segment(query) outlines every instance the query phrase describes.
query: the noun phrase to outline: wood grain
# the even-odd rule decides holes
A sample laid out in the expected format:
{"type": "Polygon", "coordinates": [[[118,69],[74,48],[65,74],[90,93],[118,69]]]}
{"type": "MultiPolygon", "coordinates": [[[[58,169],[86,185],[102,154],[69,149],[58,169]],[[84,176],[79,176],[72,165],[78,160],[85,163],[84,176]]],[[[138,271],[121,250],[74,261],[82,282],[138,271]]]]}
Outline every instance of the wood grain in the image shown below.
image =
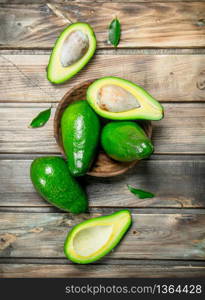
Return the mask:
{"type": "MultiPolygon", "coordinates": [[[[83,181],[89,197],[89,207],[156,207],[160,208],[164,207],[189,208],[205,208],[205,201],[204,197],[205,191],[203,182],[205,175],[205,159],[197,157],[190,157],[182,159],[173,156],[163,158],[154,156],[151,160],[146,160],[142,161],[126,174],[113,178],[101,179],[87,176],[83,181]],[[156,196],[151,199],[138,199],[127,189],[127,184],[153,192],[156,196]]],[[[32,160],[24,158],[23,160],[0,160],[0,207],[36,207],[36,208],[51,206],[38,195],[34,189],[30,180],[29,170],[32,160]]]]}
{"type": "Polygon", "coordinates": [[[111,265],[89,265],[89,267],[84,265],[69,265],[71,264],[64,265],[56,263],[54,264],[40,264],[36,263],[18,264],[0,264],[0,278],[30,278],[34,277],[43,278],[78,278],[76,277],[84,278],[82,277],[91,278],[143,278],[141,277],[150,278],[188,278],[205,277],[205,267],[203,263],[196,264],[187,262],[187,264],[182,266],[181,262],[175,263],[161,262],[157,266],[156,264],[152,264],[148,261],[144,261],[143,265],[136,262],[133,265],[133,262],[122,265],[122,260],[119,264],[111,265]]]}
{"type": "MultiPolygon", "coordinates": [[[[0,0],[0,4],[33,4],[33,1],[31,0],[0,0]]],[[[91,3],[91,0],[52,0],[48,3],[50,3],[64,4],[68,2],[76,3],[80,2],[81,3],[91,3]]],[[[128,0],[126,1],[127,3],[130,2],[136,3],[138,2],[143,3],[150,2],[150,0],[128,0]]],[[[181,0],[172,0],[168,1],[162,0],[152,0],[152,2],[161,2],[159,3],[168,2],[181,2],[181,0]]],[[[35,4],[44,4],[48,2],[48,1],[46,0],[35,0],[35,4]]],[[[183,2],[202,2],[205,0],[183,0],[183,2]]],[[[93,0],[92,3],[98,3],[107,2],[109,1],[101,0],[93,0]]],[[[112,2],[118,3],[123,2],[124,2],[124,0],[112,0],[112,2]]]]}
{"type": "Polygon", "coordinates": [[[118,17],[122,24],[122,32],[121,41],[119,47],[195,47],[205,47],[205,41],[204,37],[205,31],[205,23],[204,18],[205,2],[150,2],[144,3],[140,2],[136,3],[119,3],[99,2],[101,3],[82,1],[73,1],[60,4],[56,3],[30,4],[29,6],[25,4],[9,4],[1,5],[0,15],[1,19],[0,26],[0,45],[4,48],[48,48],[52,47],[57,37],[64,28],[72,22],[86,22],[92,25],[96,34],[98,43],[98,47],[108,48],[112,47],[107,42],[107,29],[108,25],[114,16],[118,17]]]}
{"type": "Polygon", "coordinates": [[[204,179],[205,173],[205,127],[204,123],[205,111],[205,97],[205,22],[204,17],[205,1],[177,0],[168,1],[148,0],[116,0],[112,2],[101,0],[61,1],[51,0],[49,5],[43,0],[30,1],[18,0],[0,0],[0,81],[0,258],[0,277],[65,277],[69,278],[78,277],[152,277],[205,277],[205,237],[204,233],[205,221],[204,179]],[[69,89],[84,80],[110,75],[123,77],[141,85],[162,102],[177,102],[172,104],[165,103],[165,119],[155,123],[154,132],[155,153],[160,154],[142,162],[126,174],[115,178],[99,179],[86,176],[83,183],[86,187],[90,201],[90,214],[75,216],[58,211],[38,196],[34,190],[29,178],[29,167],[33,158],[43,155],[59,153],[53,137],[53,116],[56,104],[69,89]],[[87,266],[76,266],[65,259],[63,252],[63,242],[70,227],[91,216],[103,215],[124,207],[130,207],[133,215],[133,226],[121,244],[109,255],[95,264],[87,266]],[[59,33],[71,22],[85,21],[90,23],[96,32],[99,50],[92,61],[73,79],[61,86],[54,86],[47,81],[45,69],[48,62],[50,49],[59,33]],[[107,42],[107,27],[113,16],[118,16],[122,24],[122,39],[116,52],[107,42]],[[33,130],[26,128],[34,116],[48,106],[53,102],[52,118],[44,128],[33,130]],[[155,198],[140,200],[128,191],[126,183],[157,194],[155,198]]]}
{"type": "Polygon", "coordinates": [[[68,90],[70,88],[83,81],[110,75],[121,77],[132,81],[142,86],[157,99],[161,101],[205,101],[205,55],[152,55],[122,54],[116,55],[112,54],[96,55],[94,59],[75,77],[63,85],[53,85],[48,82],[45,69],[49,59],[49,55],[10,55],[0,54],[0,102],[58,102],[68,90]]]}
{"type": "MultiPolygon", "coordinates": [[[[155,154],[178,154],[182,153],[187,154],[203,154],[205,150],[205,141],[204,137],[205,133],[205,125],[204,121],[205,115],[205,103],[197,103],[193,104],[189,103],[182,103],[180,104],[164,104],[165,112],[165,116],[163,120],[157,122],[153,122],[153,134],[152,136],[155,148],[155,154]]],[[[0,153],[59,153],[59,150],[53,136],[53,117],[55,108],[52,109],[52,116],[48,123],[44,127],[36,129],[27,128],[33,118],[41,111],[50,106],[46,104],[0,104],[0,128],[1,134],[0,153]]]]}
{"type": "MultiPolygon", "coordinates": [[[[175,259],[196,260],[205,258],[205,247],[204,243],[205,235],[204,231],[205,221],[204,214],[179,214],[132,214],[133,224],[131,229],[117,248],[107,257],[122,259],[175,259]]],[[[0,213],[0,246],[1,250],[0,257],[41,257],[64,258],[63,245],[65,239],[68,231],[73,225],[77,224],[86,219],[92,217],[101,216],[99,212],[91,215],[86,214],[75,216],[69,214],[61,213],[0,213]]]]}

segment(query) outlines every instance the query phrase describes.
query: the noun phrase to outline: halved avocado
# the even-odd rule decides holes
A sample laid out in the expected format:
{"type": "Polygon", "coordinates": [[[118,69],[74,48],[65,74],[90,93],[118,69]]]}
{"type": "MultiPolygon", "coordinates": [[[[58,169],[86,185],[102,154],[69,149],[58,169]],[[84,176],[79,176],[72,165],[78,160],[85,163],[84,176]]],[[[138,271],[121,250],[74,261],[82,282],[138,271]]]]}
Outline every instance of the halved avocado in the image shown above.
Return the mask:
{"type": "Polygon", "coordinates": [[[115,77],[103,77],[93,82],[89,87],[87,91],[87,99],[89,103],[96,112],[101,116],[109,119],[118,120],[133,120],[137,119],[154,120],[159,120],[163,118],[163,108],[161,104],[156,100],[147,92],[141,87],[127,80],[121,78],[115,77]]]}
{"type": "Polygon", "coordinates": [[[64,245],[64,251],[67,258],[76,263],[83,264],[87,264],[95,261],[101,258],[111,251],[120,241],[130,226],[132,221],[131,220],[131,213],[127,210],[122,210],[107,216],[104,216],[90,219],[83,222],[73,227],[73,229],[69,232],[64,245]]]}
{"type": "Polygon", "coordinates": [[[84,67],[92,57],[96,49],[96,40],[94,32],[90,25],[86,23],[75,23],[70,25],[61,33],[56,42],[52,51],[49,62],[47,70],[47,77],[50,82],[57,84],[59,84],[64,82],[72,77],[84,67]]]}

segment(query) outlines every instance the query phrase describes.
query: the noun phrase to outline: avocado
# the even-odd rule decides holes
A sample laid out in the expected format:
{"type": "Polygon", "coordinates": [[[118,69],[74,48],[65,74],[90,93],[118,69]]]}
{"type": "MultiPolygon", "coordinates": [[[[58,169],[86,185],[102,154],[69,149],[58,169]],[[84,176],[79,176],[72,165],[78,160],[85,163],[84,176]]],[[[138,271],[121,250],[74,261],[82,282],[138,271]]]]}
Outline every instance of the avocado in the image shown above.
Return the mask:
{"type": "Polygon", "coordinates": [[[100,131],[100,123],[99,118],[97,115],[85,100],[82,100],[71,103],[65,110],[62,117],[61,122],[61,128],[63,145],[65,153],[67,158],[69,171],[74,176],[81,176],[85,174],[89,169],[92,163],[95,156],[96,150],[98,144],[100,131]]]}
{"type": "Polygon", "coordinates": [[[138,119],[153,120],[159,120],[163,118],[163,108],[160,103],[156,100],[147,92],[141,87],[127,80],[121,78],[115,77],[105,77],[99,79],[95,81],[88,87],[87,92],[87,99],[89,103],[96,112],[101,116],[105,118],[116,120],[134,120],[138,119]]]}
{"type": "Polygon", "coordinates": [[[98,217],[87,220],[73,227],[69,233],[65,241],[64,247],[64,251],[67,258],[76,263],[83,264],[87,264],[95,261],[101,258],[111,251],[120,241],[127,231],[131,225],[131,213],[127,210],[122,210],[107,216],[98,217]]]}
{"type": "Polygon", "coordinates": [[[87,64],[94,54],[96,47],[96,39],[93,30],[89,24],[85,23],[73,23],[66,28],[60,35],[55,43],[54,47],[51,54],[47,70],[47,77],[49,81],[53,83],[58,84],[62,83],[74,76],[78,72],[87,64]]]}
{"type": "Polygon", "coordinates": [[[111,122],[106,125],[105,126],[102,131],[101,140],[102,146],[105,152],[113,159],[118,161],[127,162],[135,160],[140,160],[149,157],[152,153],[154,149],[150,139],[146,135],[142,128],[135,122],[129,121],[117,121],[115,122],[111,122]]]}
{"type": "Polygon", "coordinates": [[[49,156],[35,159],[32,163],[30,169],[30,174],[32,182],[35,188],[43,198],[55,206],[62,210],[71,212],[76,214],[84,212],[87,210],[88,203],[86,194],[85,193],[74,178],[70,174],[66,162],[60,157],[49,156]]]}

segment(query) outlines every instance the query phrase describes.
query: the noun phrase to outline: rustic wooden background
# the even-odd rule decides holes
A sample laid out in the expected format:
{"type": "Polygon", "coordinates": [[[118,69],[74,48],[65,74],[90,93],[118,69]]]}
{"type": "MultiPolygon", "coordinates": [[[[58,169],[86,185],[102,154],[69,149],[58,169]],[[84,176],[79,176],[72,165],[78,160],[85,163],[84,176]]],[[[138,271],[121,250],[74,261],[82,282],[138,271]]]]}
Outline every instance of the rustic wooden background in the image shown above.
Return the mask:
{"type": "Polygon", "coordinates": [[[205,276],[205,145],[205,1],[153,1],[145,0],[119,1],[53,1],[48,4],[44,1],[16,0],[11,1],[0,0],[0,277],[190,277],[205,276]],[[28,128],[28,124],[37,113],[53,104],[53,115],[58,101],[71,86],[81,81],[107,75],[114,75],[129,79],[141,85],[162,102],[165,108],[165,117],[162,121],[154,123],[154,134],[155,154],[148,160],[143,161],[126,174],[115,178],[101,179],[87,176],[85,180],[90,200],[90,212],[92,216],[104,215],[128,206],[133,214],[133,226],[123,241],[110,255],[98,262],[88,266],[75,265],[66,260],[63,253],[63,243],[69,228],[75,224],[89,217],[89,214],[74,216],[60,211],[50,206],[36,194],[29,179],[29,167],[33,158],[49,154],[60,154],[53,137],[52,119],[42,128],[33,130],[28,128]],[[84,70],[66,84],[59,86],[53,86],[47,81],[45,71],[51,48],[58,34],[71,22],[84,21],[92,25],[97,35],[98,49],[94,58],[84,70]],[[121,43],[116,51],[107,42],[107,26],[114,16],[118,16],[122,24],[122,34],[121,43]],[[139,200],[127,190],[127,183],[157,194],[155,198],[139,200]]]}

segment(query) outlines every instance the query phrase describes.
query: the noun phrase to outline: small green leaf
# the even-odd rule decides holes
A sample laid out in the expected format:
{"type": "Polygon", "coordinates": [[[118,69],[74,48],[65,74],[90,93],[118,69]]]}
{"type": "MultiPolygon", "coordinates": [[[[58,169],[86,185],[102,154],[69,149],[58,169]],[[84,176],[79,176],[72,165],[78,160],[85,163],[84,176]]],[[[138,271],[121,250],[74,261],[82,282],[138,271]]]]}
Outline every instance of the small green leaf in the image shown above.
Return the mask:
{"type": "Polygon", "coordinates": [[[121,29],[120,23],[118,19],[116,18],[114,19],[113,19],[109,26],[109,34],[108,41],[113,45],[115,46],[113,47],[117,47],[118,44],[120,39],[121,29]]]}
{"type": "Polygon", "coordinates": [[[49,119],[51,114],[51,108],[48,109],[41,112],[34,118],[30,124],[30,126],[28,127],[35,128],[41,127],[45,125],[49,119]]]}
{"type": "Polygon", "coordinates": [[[148,198],[152,198],[156,196],[155,195],[149,192],[144,191],[139,189],[137,189],[129,185],[127,185],[129,190],[131,191],[129,192],[131,192],[139,198],[142,199],[148,198]]]}

